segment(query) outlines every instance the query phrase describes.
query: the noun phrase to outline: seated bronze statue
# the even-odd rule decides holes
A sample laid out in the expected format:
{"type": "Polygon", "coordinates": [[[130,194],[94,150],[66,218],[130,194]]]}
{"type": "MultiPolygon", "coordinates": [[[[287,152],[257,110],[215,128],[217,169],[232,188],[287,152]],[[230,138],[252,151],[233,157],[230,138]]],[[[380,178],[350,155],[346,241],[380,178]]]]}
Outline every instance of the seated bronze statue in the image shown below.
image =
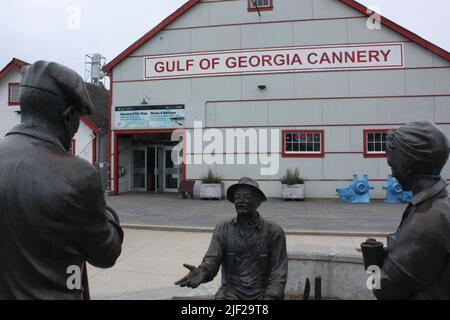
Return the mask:
{"type": "Polygon", "coordinates": [[[284,232],[279,226],[263,219],[256,210],[266,198],[255,181],[248,178],[242,178],[238,183],[230,187],[227,192],[227,199],[234,204],[237,212],[237,217],[216,226],[209,248],[201,264],[197,267],[187,264],[183,265],[191,271],[187,275],[174,284],[184,287],[196,288],[201,284],[213,281],[222,265],[222,284],[214,298],[218,300],[238,300],[283,299],[286,284],[288,263],[286,248],[286,240],[284,232]]]}
{"type": "Polygon", "coordinates": [[[117,215],[107,209],[99,173],[90,163],[69,153],[71,142],[79,127],[81,115],[93,113],[94,109],[83,80],[76,72],[61,65],[51,62],[39,61],[22,69],[22,79],[20,84],[21,124],[13,128],[0,143],[0,299],[56,299],[79,300],[86,297],[86,285],[72,287],[68,285],[68,280],[74,267],[83,270],[86,279],[85,261],[97,267],[106,268],[114,265],[121,252],[123,234],[117,215]]]}
{"type": "Polygon", "coordinates": [[[441,172],[449,157],[450,147],[449,139],[438,127],[428,121],[420,121],[407,124],[395,130],[389,132],[387,138],[387,160],[393,175],[406,190],[413,192],[413,196],[403,215],[401,222],[396,232],[388,237],[387,247],[383,250],[381,246],[373,241],[365,242],[362,246],[365,265],[378,265],[381,269],[381,289],[374,289],[375,296],[379,299],[450,299],[450,201],[448,197],[447,184],[441,177],[441,172]]]}

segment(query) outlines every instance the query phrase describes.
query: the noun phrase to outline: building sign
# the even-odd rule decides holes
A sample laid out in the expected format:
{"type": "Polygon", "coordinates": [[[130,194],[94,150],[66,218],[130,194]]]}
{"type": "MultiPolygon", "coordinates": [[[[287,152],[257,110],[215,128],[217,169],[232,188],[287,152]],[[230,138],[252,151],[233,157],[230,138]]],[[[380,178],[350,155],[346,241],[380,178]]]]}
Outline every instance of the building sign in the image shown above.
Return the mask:
{"type": "Polygon", "coordinates": [[[115,110],[115,121],[114,123],[115,129],[146,129],[169,128],[184,128],[185,112],[185,107],[182,105],[177,105],[175,106],[138,106],[116,107],[115,110]]]}
{"type": "Polygon", "coordinates": [[[188,54],[151,56],[144,57],[144,79],[148,80],[191,77],[215,76],[222,75],[272,73],[357,69],[394,68],[403,67],[403,43],[397,43],[381,44],[359,45],[345,45],[310,47],[296,47],[247,50],[242,50],[211,52],[188,54]]]}

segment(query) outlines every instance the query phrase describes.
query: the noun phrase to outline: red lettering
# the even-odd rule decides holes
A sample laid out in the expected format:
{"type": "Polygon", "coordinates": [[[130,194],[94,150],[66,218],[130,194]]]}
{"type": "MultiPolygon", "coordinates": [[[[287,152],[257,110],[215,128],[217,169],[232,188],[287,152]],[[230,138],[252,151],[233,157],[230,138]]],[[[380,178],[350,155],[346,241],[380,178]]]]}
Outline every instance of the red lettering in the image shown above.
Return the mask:
{"type": "Polygon", "coordinates": [[[348,63],[350,60],[353,64],[354,63],[356,62],[355,53],[354,51],[350,52],[345,52],[345,61],[348,63]]]}
{"type": "Polygon", "coordinates": [[[202,70],[206,70],[210,68],[211,66],[211,61],[209,59],[205,58],[201,60],[200,61],[200,67],[202,70]]]}
{"type": "Polygon", "coordinates": [[[330,64],[331,62],[329,58],[327,53],[324,52],[322,55],[321,59],[319,63],[322,64],[325,62],[329,63],[330,64]]]}
{"type": "Polygon", "coordinates": [[[294,56],[291,62],[291,65],[297,64],[302,65],[302,62],[299,54],[294,54],[294,56]]]}
{"type": "Polygon", "coordinates": [[[319,63],[318,62],[317,59],[318,55],[319,54],[314,53],[310,53],[308,56],[308,58],[307,58],[309,63],[314,65],[315,64],[319,63]],[[316,59],[316,60],[312,60],[312,57],[315,57],[316,59]]]}
{"type": "Polygon", "coordinates": [[[379,54],[379,52],[374,50],[370,50],[369,53],[369,62],[375,61],[380,62],[378,58],[379,54]]]}
{"type": "Polygon", "coordinates": [[[220,58],[216,58],[218,57],[212,59],[212,69],[215,69],[216,66],[219,65],[220,61],[220,58]]]}
{"type": "Polygon", "coordinates": [[[262,66],[265,67],[266,65],[266,64],[271,67],[272,67],[272,57],[269,55],[263,55],[262,58],[262,66]]]}
{"type": "Polygon", "coordinates": [[[281,66],[285,64],[285,58],[282,54],[278,54],[274,56],[274,62],[276,66],[281,66]]]}
{"type": "Polygon", "coordinates": [[[251,56],[249,60],[249,63],[251,67],[258,67],[260,65],[261,61],[259,56],[251,56]]]}
{"type": "Polygon", "coordinates": [[[227,67],[232,69],[237,67],[237,62],[235,57],[230,57],[226,59],[226,65],[227,67]]]}
{"type": "Polygon", "coordinates": [[[336,62],[342,63],[343,61],[343,59],[342,52],[334,52],[333,51],[332,56],[333,63],[338,63],[336,62]]]}
{"type": "Polygon", "coordinates": [[[164,64],[164,62],[160,62],[162,61],[158,62],[157,62],[154,67],[154,69],[157,73],[161,73],[165,71],[164,64]]]}
{"type": "Polygon", "coordinates": [[[186,61],[186,70],[189,71],[192,66],[193,68],[194,62],[194,60],[192,59],[190,59],[186,61]]]}
{"type": "Polygon", "coordinates": [[[390,56],[391,50],[386,51],[382,50],[381,51],[382,56],[383,55],[385,63],[386,61],[387,63],[388,59],[389,54],[390,56]]]}
{"type": "Polygon", "coordinates": [[[245,56],[240,56],[238,59],[239,64],[239,68],[244,68],[248,67],[247,62],[247,57],[245,56]]]}
{"type": "Polygon", "coordinates": [[[357,59],[358,63],[363,63],[367,62],[367,52],[365,51],[360,51],[362,50],[358,51],[357,52],[357,59]]]}

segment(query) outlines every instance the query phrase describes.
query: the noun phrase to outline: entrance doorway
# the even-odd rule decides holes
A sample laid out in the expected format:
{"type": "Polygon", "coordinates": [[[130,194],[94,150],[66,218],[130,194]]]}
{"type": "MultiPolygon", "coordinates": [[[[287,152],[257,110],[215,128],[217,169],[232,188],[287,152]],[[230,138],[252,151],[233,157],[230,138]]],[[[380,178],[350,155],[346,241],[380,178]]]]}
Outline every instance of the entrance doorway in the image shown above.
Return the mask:
{"type": "Polygon", "coordinates": [[[165,192],[178,192],[178,187],[181,181],[181,169],[180,165],[176,164],[172,156],[174,146],[162,145],[148,145],[144,146],[133,146],[132,158],[132,192],[152,192],[156,193],[165,192]]]}

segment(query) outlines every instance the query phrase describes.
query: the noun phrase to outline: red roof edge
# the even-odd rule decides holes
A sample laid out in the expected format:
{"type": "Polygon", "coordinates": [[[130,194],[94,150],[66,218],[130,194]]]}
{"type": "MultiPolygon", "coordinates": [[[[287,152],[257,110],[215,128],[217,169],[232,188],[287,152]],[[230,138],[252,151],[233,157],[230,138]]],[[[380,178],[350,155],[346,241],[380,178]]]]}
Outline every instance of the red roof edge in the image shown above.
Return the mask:
{"type": "Polygon", "coordinates": [[[28,63],[16,58],[13,58],[0,72],[0,79],[1,79],[14,67],[19,69],[19,70],[23,67],[27,65],[29,65],[29,63],[28,63]]]}
{"type": "MultiPolygon", "coordinates": [[[[200,1],[201,0],[190,0],[182,6],[142,37],[134,43],[113,60],[103,67],[103,71],[108,73],[118,64],[129,55],[167,26],[200,1]]],[[[381,24],[398,33],[428,50],[436,54],[446,60],[450,62],[450,53],[436,45],[426,40],[414,33],[386,18],[380,15],[381,20],[381,24]]],[[[371,11],[365,6],[353,0],[338,0],[341,2],[367,16],[371,16],[371,11]]]]}
{"type": "MultiPolygon", "coordinates": [[[[436,45],[426,40],[414,33],[401,26],[390,20],[380,15],[381,20],[381,24],[389,28],[421,46],[431,51],[446,60],[450,62],[450,53],[436,45]]],[[[368,16],[372,16],[372,11],[365,6],[353,0],[339,0],[343,3],[364,14],[368,16]]]]}
{"type": "Polygon", "coordinates": [[[88,119],[86,117],[82,116],[81,115],[80,119],[84,124],[92,130],[94,134],[96,134],[98,133],[98,129],[96,125],[88,119]]]}
{"type": "Polygon", "coordinates": [[[145,43],[167,26],[178,18],[201,0],[190,0],[182,6],[165,19],[155,27],[134,43],[113,60],[103,67],[103,71],[107,73],[112,69],[119,63],[129,55],[136,50],[145,43]]]}

